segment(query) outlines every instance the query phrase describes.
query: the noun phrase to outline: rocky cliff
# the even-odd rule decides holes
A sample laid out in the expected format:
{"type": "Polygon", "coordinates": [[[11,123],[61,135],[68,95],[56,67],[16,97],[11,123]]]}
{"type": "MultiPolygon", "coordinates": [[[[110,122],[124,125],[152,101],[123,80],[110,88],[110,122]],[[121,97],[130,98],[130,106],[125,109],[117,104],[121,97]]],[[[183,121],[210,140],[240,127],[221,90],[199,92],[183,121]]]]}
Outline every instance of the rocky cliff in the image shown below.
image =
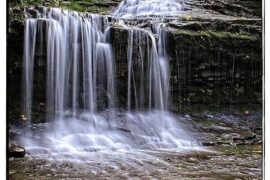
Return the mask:
{"type": "MultiPolygon", "coordinates": [[[[262,80],[263,70],[262,47],[262,3],[258,0],[248,0],[244,1],[230,0],[194,0],[190,1],[186,1],[186,7],[181,18],[166,20],[168,31],[168,38],[167,43],[170,60],[171,74],[171,81],[170,98],[171,104],[170,109],[174,111],[183,113],[196,111],[200,109],[209,109],[213,108],[218,111],[223,108],[232,109],[236,108],[248,110],[260,109],[263,101],[262,96],[262,80]]],[[[44,1],[33,2],[18,1],[12,0],[9,5],[8,40],[8,99],[9,119],[14,120],[20,118],[21,81],[23,54],[24,22],[23,8],[35,5],[57,6],[73,10],[107,14],[117,5],[119,1],[57,1],[52,4],[44,1]]],[[[125,29],[115,25],[112,30],[111,36],[116,60],[117,74],[117,84],[120,104],[126,105],[126,95],[127,85],[125,84],[127,76],[127,57],[128,35],[125,29]]],[[[46,69],[45,56],[40,54],[36,61],[35,71],[39,72],[35,78],[34,95],[34,119],[42,119],[45,110],[45,86],[44,81],[46,69]]],[[[145,18],[140,20],[136,24],[144,29],[151,28],[148,23],[149,19],[145,18]]]]}

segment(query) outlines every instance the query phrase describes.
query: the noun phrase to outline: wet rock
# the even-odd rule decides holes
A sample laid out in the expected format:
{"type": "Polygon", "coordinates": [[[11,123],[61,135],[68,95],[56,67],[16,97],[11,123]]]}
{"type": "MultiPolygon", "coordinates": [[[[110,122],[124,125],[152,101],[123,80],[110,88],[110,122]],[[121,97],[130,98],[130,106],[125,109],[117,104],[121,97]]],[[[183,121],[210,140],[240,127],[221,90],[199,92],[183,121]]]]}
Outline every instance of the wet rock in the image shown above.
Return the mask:
{"type": "Polygon", "coordinates": [[[244,113],[246,116],[250,115],[250,112],[246,110],[244,113]]]}
{"type": "Polygon", "coordinates": [[[222,134],[218,137],[217,138],[218,144],[222,146],[229,146],[227,145],[233,146],[245,144],[243,140],[242,142],[242,136],[237,133],[224,133],[222,134]]]}
{"type": "Polygon", "coordinates": [[[198,161],[198,159],[191,157],[187,159],[188,162],[193,163],[197,163],[198,161]]]}
{"type": "Polygon", "coordinates": [[[196,129],[200,133],[196,135],[198,141],[204,146],[228,146],[251,145],[260,145],[262,142],[261,128],[262,121],[262,117],[260,113],[256,112],[256,113],[252,112],[247,118],[245,116],[241,116],[242,110],[238,113],[234,114],[223,113],[225,114],[217,113],[219,114],[197,115],[195,119],[194,116],[191,120],[192,128],[196,129]]]}
{"type": "Polygon", "coordinates": [[[207,141],[205,142],[201,142],[203,146],[214,146],[218,143],[211,141],[207,141]]]}
{"type": "Polygon", "coordinates": [[[213,132],[217,132],[221,133],[222,132],[228,132],[233,130],[229,127],[227,127],[219,125],[211,125],[210,127],[206,128],[204,128],[208,131],[213,132]]]}
{"type": "Polygon", "coordinates": [[[171,158],[167,158],[166,161],[169,162],[173,162],[173,161],[171,158]]]}
{"type": "Polygon", "coordinates": [[[10,145],[9,146],[8,153],[9,157],[17,157],[15,158],[24,157],[25,155],[25,148],[21,146],[13,144],[12,144],[10,145]]]}
{"type": "Polygon", "coordinates": [[[228,133],[224,133],[220,135],[221,138],[226,140],[230,140],[241,139],[242,137],[242,136],[236,133],[232,133],[226,134],[228,133]]]}
{"type": "Polygon", "coordinates": [[[236,1],[233,0],[213,0],[209,1],[202,1],[196,4],[199,6],[203,6],[206,9],[208,9],[222,14],[236,16],[252,17],[253,16],[261,16],[262,14],[261,15],[262,6],[261,1],[257,0],[236,1]]]}
{"type": "Polygon", "coordinates": [[[255,138],[256,136],[257,135],[253,132],[249,130],[242,130],[244,131],[240,131],[239,134],[240,134],[242,139],[247,140],[251,140],[255,138]]]}

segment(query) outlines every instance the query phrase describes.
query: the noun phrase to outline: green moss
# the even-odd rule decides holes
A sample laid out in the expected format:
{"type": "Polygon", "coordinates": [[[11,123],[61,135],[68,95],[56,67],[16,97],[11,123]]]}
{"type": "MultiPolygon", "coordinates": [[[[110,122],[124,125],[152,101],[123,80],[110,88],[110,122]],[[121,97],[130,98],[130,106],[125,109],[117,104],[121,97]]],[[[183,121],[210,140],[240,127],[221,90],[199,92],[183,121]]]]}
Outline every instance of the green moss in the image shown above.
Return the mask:
{"type": "Polygon", "coordinates": [[[260,145],[244,145],[240,146],[232,146],[222,147],[218,148],[220,151],[226,155],[231,155],[235,154],[239,156],[241,155],[245,155],[245,154],[249,156],[252,154],[261,154],[262,152],[262,146],[260,145]]]}
{"type": "Polygon", "coordinates": [[[53,0],[48,3],[44,4],[44,0],[21,0],[21,2],[16,4],[17,5],[19,5],[23,7],[28,6],[42,6],[44,5],[50,7],[57,7],[69,10],[72,10],[82,12],[86,12],[104,14],[108,14],[109,10],[110,10],[109,7],[100,6],[95,4],[96,3],[106,3],[107,0],[83,0],[85,1],[79,0],[73,0],[67,1],[53,0]]]}
{"type": "Polygon", "coordinates": [[[178,34],[180,34],[192,36],[199,36],[204,34],[201,34],[201,33],[197,31],[185,30],[179,30],[175,33],[178,34]]]}
{"type": "MultiPolygon", "coordinates": [[[[42,4],[46,1],[44,0],[22,0],[19,2],[23,5],[29,5],[27,6],[34,5],[44,5],[42,4]]],[[[50,6],[55,6],[59,5],[59,2],[61,1],[57,0],[51,0],[49,3],[50,6]]]]}
{"type": "Polygon", "coordinates": [[[86,8],[83,6],[75,2],[76,3],[71,3],[63,6],[62,8],[66,9],[70,9],[75,11],[84,12],[86,11],[86,8]]]}
{"type": "Polygon", "coordinates": [[[94,2],[99,2],[97,1],[89,0],[87,1],[78,1],[65,4],[61,4],[60,7],[64,9],[68,9],[81,12],[88,12],[92,13],[107,14],[109,12],[109,8],[105,7],[103,7],[92,4],[94,2]]]}
{"type": "Polygon", "coordinates": [[[213,38],[224,39],[228,38],[237,39],[249,40],[253,41],[257,40],[257,37],[246,32],[237,33],[233,33],[224,31],[210,31],[212,30],[201,31],[183,30],[179,30],[175,33],[178,34],[180,34],[192,36],[202,36],[210,38],[213,37],[213,38]]]}
{"type": "Polygon", "coordinates": [[[221,39],[223,38],[227,38],[242,39],[255,41],[257,39],[256,36],[248,34],[249,33],[239,33],[223,32],[217,32],[209,31],[209,33],[214,37],[221,38],[221,39]]]}

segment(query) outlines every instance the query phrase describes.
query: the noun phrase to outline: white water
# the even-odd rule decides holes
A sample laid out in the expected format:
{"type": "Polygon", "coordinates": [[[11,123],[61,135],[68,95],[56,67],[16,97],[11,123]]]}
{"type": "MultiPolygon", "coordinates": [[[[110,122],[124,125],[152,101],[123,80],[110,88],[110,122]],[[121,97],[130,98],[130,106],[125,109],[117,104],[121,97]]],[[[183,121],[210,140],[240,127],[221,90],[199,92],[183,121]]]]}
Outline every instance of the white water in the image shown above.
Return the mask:
{"type": "Polygon", "coordinates": [[[33,77],[34,59],[35,49],[36,39],[36,35],[37,21],[32,19],[30,19],[26,21],[25,26],[25,34],[24,51],[23,70],[24,68],[23,75],[24,80],[23,83],[24,87],[25,85],[25,90],[23,98],[23,114],[25,114],[29,121],[30,119],[31,121],[31,113],[32,101],[33,77]]]}
{"type": "Polygon", "coordinates": [[[123,0],[113,14],[114,16],[123,18],[124,19],[137,18],[141,16],[178,16],[182,9],[182,4],[185,2],[182,0],[123,0]]]}
{"type": "MultiPolygon", "coordinates": [[[[50,111],[49,114],[58,114],[56,116],[61,118],[66,111],[71,111],[74,117],[79,109],[89,112],[96,112],[99,99],[97,92],[97,88],[104,88],[107,94],[106,102],[109,108],[114,108],[115,102],[115,93],[114,72],[115,70],[114,59],[111,45],[105,41],[109,31],[109,27],[107,27],[107,19],[101,16],[92,14],[80,14],[76,12],[63,11],[54,7],[53,9],[44,9],[45,14],[39,14],[39,18],[28,18],[26,21],[27,26],[25,32],[25,50],[24,50],[26,66],[25,70],[26,88],[26,102],[31,103],[31,88],[33,80],[33,68],[34,62],[35,41],[31,39],[36,37],[36,28],[40,36],[47,39],[47,102],[47,106],[50,111]],[[45,30],[46,35],[43,37],[43,30],[45,30]],[[81,81],[83,85],[80,85],[81,81]]],[[[26,111],[30,112],[30,105],[27,105],[26,111]]]]}
{"type": "MultiPolygon", "coordinates": [[[[121,19],[124,12],[128,15],[132,12],[137,16],[138,12],[133,10],[126,12],[125,7],[132,5],[145,6],[144,13],[161,12],[168,12],[176,2],[162,1],[123,1],[113,14],[122,26],[127,29],[129,35],[128,52],[127,112],[117,114],[117,109],[121,108],[117,103],[117,97],[122,95],[117,93],[115,70],[116,66],[112,46],[109,41],[111,25],[107,17],[91,14],[86,14],[69,11],[65,11],[55,8],[45,9],[35,18],[30,16],[26,19],[24,60],[25,66],[24,80],[25,78],[24,113],[31,120],[31,113],[33,77],[33,71],[35,52],[35,38],[39,32],[41,38],[47,38],[46,54],[47,58],[47,100],[46,104],[48,110],[47,119],[53,122],[48,130],[41,135],[42,142],[37,142],[30,139],[21,140],[28,149],[39,154],[41,149],[46,149],[47,156],[67,154],[74,157],[78,154],[100,150],[112,149],[116,150],[123,149],[166,149],[170,148],[180,150],[192,147],[192,140],[183,129],[178,117],[168,112],[170,75],[169,60],[166,50],[166,25],[161,22],[151,25],[152,32],[126,24],[121,19]],[[145,41],[147,49],[140,45],[145,41]],[[161,8],[165,2],[167,8],[161,8]],[[139,53],[133,50],[139,48],[139,53]],[[139,55],[134,57],[135,52],[139,55]],[[153,6],[148,3],[152,2],[153,6]]],[[[177,12],[181,9],[177,7],[177,12]]]]}
{"type": "MultiPolygon", "coordinates": [[[[167,57],[166,52],[162,50],[162,45],[163,43],[161,39],[157,43],[153,33],[145,30],[134,27],[131,27],[123,26],[128,29],[129,35],[128,44],[128,110],[132,109],[131,108],[131,102],[135,102],[135,109],[140,110],[148,109],[150,110],[154,109],[163,111],[167,109],[168,94],[169,88],[169,74],[168,61],[167,57]],[[142,42],[146,42],[147,49],[143,49],[140,45],[142,42]],[[134,49],[139,49],[138,55],[134,58],[134,49]],[[140,77],[139,82],[136,83],[136,78],[138,76],[140,77]],[[135,68],[140,70],[137,72],[135,72],[135,68]],[[148,101],[145,100],[146,97],[148,101]]],[[[160,28],[155,27],[158,32],[160,28]]],[[[164,32],[159,32],[160,34],[164,32]]]]}

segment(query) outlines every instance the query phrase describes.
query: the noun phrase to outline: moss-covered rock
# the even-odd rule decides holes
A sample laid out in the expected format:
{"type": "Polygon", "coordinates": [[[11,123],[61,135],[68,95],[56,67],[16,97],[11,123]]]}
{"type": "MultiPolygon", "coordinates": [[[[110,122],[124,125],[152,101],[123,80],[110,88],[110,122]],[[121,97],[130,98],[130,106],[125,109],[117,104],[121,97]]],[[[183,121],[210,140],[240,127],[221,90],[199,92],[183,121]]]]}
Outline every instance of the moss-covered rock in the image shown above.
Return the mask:
{"type": "Polygon", "coordinates": [[[17,1],[13,0],[15,1],[11,3],[13,7],[13,4],[19,4],[23,6],[38,6],[57,7],[65,9],[68,9],[81,12],[86,12],[104,14],[109,14],[112,8],[117,6],[120,1],[121,0],[55,0],[51,1],[47,0],[19,0],[17,1]]]}

